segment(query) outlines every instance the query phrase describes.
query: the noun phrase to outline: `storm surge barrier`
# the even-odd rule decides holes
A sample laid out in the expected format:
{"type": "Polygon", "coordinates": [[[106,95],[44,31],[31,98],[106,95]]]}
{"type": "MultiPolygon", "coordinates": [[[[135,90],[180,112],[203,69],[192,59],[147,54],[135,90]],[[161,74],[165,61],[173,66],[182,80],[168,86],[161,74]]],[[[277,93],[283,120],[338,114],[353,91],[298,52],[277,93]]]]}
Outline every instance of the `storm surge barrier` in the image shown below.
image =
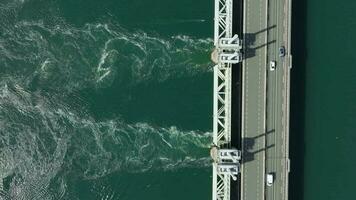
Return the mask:
{"type": "Polygon", "coordinates": [[[231,181],[237,181],[237,178],[240,171],[241,151],[231,146],[231,114],[232,78],[232,66],[242,61],[242,55],[241,53],[242,45],[238,35],[233,33],[232,29],[233,11],[233,0],[215,0],[214,34],[214,43],[215,49],[212,55],[212,59],[216,64],[214,67],[214,73],[213,128],[213,146],[211,150],[211,155],[214,161],[213,163],[212,178],[213,185],[212,192],[213,200],[230,200],[231,181]]]}

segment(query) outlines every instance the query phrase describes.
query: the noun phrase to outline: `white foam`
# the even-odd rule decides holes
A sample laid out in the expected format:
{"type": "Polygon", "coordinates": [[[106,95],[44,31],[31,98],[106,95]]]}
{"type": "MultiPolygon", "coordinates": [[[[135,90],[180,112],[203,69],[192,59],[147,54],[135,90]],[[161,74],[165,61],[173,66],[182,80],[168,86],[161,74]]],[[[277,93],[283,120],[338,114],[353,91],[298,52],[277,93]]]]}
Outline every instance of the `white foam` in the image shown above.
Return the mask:
{"type": "MultiPolygon", "coordinates": [[[[117,24],[102,23],[88,24],[82,27],[74,27],[60,20],[58,24],[51,26],[44,24],[42,20],[32,21],[23,20],[4,30],[16,41],[15,46],[9,46],[5,43],[1,44],[1,53],[5,60],[4,65],[6,70],[17,69],[10,65],[10,60],[18,60],[29,65],[26,70],[36,69],[31,73],[40,75],[40,84],[50,88],[69,92],[94,85],[109,86],[115,80],[121,78],[120,73],[122,69],[129,69],[133,74],[122,74],[129,78],[124,81],[131,81],[127,85],[133,86],[138,83],[150,81],[163,81],[181,76],[194,76],[202,72],[211,71],[209,57],[212,46],[212,38],[196,38],[184,35],[178,35],[168,38],[152,34],[148,34],[140,30],[128,32],[117,24]],[[31,52],[31,54],[21,54],[17,49],[24,49],[20,52],[31,52]],[[32,69],[32,65],[38,66],[32,69]]],[[[21,77],[25,72],[14,72],[21,77]]],[[[31,74],[30,70],[24,74],[31,74]]]]}
{"type": "MultiPolygon", "coordinates": [[[[78,158],[84,156],[88,163],[80,163],[85,170],[83,176],[90,179],[104,176],[115,171],[127,171],[140,172],[149,170],[168,169],[174,169],[174,167],[200,167],[201,163],[210,144],[211,134],[197,131],[183,131],[175,127],[158,127],[145,123],[138,123],[128,124],[118,119],[98,122],[88,116],[79,115],[55,98],[49,100],[45,97],[23,91],[19,85],[16,90],[7,89],[7,84],[1,88],[3,98],[0,102],[0,106],[6,105],[6,108],[11,110],[14,120],[21,120],[25,117],[30,120],[27,124],[20,121],[6,122],[7,118],[0,118],[0,120],[5,126],[0,127],[1,132],[8,133],[0,137],[0,142],[6,141],[10,137],[16,136],[16,152],[9,151],[14,158],[13,163],[7,158],[6,162],[17,164],[18,173],[23,174],[32,173],[34,167],[37,175],[52,173],[52,177],[56,174],[64,162],[75,163],[78,158]],[[45,141],[50,137],[53,145],[46,152],[42,152],[42,145],[48,145],[45,141]],[[68,161],[63,161],[68,148],[72,148],[74,151],[68,161]],[[30,99],[38,99],[43,100],[34,106],[30,99]],[[14,134],[12,128],[16,128],[17,134],[14,134]]],[[[8,172],[15,169],[10,166],[8,172]]]]}

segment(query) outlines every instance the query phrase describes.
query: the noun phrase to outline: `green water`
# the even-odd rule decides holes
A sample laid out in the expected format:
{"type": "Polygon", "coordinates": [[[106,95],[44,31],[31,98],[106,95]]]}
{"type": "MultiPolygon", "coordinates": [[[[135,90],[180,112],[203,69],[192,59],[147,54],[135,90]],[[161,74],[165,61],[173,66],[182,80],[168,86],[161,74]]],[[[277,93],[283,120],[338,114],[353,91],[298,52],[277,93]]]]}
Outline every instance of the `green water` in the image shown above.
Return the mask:
{"type": "Polygon", "coordinates": [[[213,4],[201,0],[193,1],[154,0],[150,1],[136,0],[1,0],[0,5],[0,177],[4,183],[0,193],[0,199],[36,199],[41,200],[54,199],[112,200],[167,199],[211,199],[211,169],[208,154],[211,141],[212,89],[212,65],[209,58],[212,47],[213,4]]]}
{"type": "Polygon", "coordinates": [[[330,0],[320,1],[314,0],[294,1],[294,55],[294,67],[292,71],[292,81],[294,92],[292,89],[292,110],[293,114],[291,134],[292,156],[291,199],[320,200],[324,199],[337,200],[346,200],[355,199],[356,161],[356,107],[356,58],[355,54],[356,34],[356,2],[352,0],[337,2],[330,0]]]}
{"type": "MultiPolygon", "coordinates": [[[[209,55],[212,45],[213,4],[200,0],[163,1],[121,0],[86,1],[82,0],[1,0],[0,5],[0,174],[4,185],[0,192],[0,199],[98,199],[102,200],[169,199],[211,199],[210,161],[207,155],[211,140],[212,86],[212,76],[209,55]]],[[[293,44],[294,66],[292,70],[291,148],[292,170],[290,180],[290,199],[322,200],[320,199],[343,200],[354,199],[356,155],[354,157],[356,138],[356,73],[354,49],[356,42],[356,2],[349,0],[339,2],[331,1],[302,0],[293,2],[293,44]]]]}

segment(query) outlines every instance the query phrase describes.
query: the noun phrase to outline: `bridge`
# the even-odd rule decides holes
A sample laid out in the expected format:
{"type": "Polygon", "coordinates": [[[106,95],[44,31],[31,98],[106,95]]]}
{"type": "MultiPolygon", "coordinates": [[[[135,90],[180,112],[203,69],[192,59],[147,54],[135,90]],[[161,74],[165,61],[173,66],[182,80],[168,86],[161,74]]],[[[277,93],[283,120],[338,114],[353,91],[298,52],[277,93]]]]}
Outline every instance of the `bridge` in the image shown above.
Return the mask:
{"type": "Polygon", "coordinates": [[[216,64],[214,70],[213,146],[211,150],[211,155],[214,160],[212,170],[213,200],[288,200],[288,175],[290,167],[289,156],[289,109],[290,71],[292,67],[292,58],[290,51],[291,0],[215,0],[214,39],[215,50],[211,57],[216,64]]]}

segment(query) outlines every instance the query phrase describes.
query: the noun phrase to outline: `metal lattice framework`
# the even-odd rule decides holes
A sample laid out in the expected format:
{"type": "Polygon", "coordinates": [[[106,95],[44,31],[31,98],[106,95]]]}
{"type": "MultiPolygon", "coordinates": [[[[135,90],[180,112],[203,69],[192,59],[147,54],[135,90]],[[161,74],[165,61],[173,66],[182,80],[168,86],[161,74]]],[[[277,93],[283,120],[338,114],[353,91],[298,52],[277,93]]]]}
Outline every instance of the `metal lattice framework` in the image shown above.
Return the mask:
{"type": "Polygon", "coordinates": [[[215,162],[213,165],[213,200],[229,200],[230,198],[230,176],[228,175],[221,175],[217,173],[217,167],[215,162]]]}
{"type": "Polygon", "coordinates": [[[215,0],[215,14],[214,35],[214,43],[216,47],[218,45],[218,41],[220,38],[227,37],[231,37],[232,35],[232,0],[215,0]]]}
{"type": "MultiPolygon", "coordinates": [[[[214,105],[213,128],[213,143],[219,148],[231,148],[231,95],[232,63],[241,62],[240,52],[241,47],[237,34],[232,38],[232,12],[233,6],[232,0],[215,0],[214,44],[218,55],[217,64],[214,68],[214,105]]],[[[228,173],[219,173],[219,164],[215,162],[213,165],[213,200],[230,200],[230,187],[231,177],[228,173]]]]}
{"type": "Polygon", "coordinates": [[[231,64],[220,63],[214,67],[214,109],[213,136],[213,143],[218,146],[228,145],[229,146],[231,142],[231,125],[230,127],[231,111],[231,64]]]}
{"type": "MultiPolygon", "coordinates": [[[[214,123],[213,127],[214,137],[213,141],[215,145],[219,146],[230,143],[231,134],[230,131],[230,123],[231,111],[230,107],[231,101],[231,64],[227,63],[220,62],[220,59],[218,59],[218,64],[214,68],[214,123]]],[[[214,44],[217,49],[219,55],[223,50],[219,48],[219,40],[222,38],[230,38],[232,35],[232,0],[215,0],[215,25],[214,44]]]]}
{"type": "MultiPolygon", "coordinates": [[[[213,129],[213,143],[219,147],[224,145],[231,146],[231,130],[230,126],[231,112],[231,65],[233,64],[222,63],[218,60],[218,64],[214,68],[214,106],[213,129]]],[[[216,46],[218,53],[220,53],[219,44],[219,39],[224,38],[228,38],[232,36],[232,0],[215,0],[215,16],[214,39],[214,45],[216,46]]],[[[217,171],[217,164],[213,163],[213,200],[230,200],[230,176],[225,174],[219,174],[217,171]]]]}

